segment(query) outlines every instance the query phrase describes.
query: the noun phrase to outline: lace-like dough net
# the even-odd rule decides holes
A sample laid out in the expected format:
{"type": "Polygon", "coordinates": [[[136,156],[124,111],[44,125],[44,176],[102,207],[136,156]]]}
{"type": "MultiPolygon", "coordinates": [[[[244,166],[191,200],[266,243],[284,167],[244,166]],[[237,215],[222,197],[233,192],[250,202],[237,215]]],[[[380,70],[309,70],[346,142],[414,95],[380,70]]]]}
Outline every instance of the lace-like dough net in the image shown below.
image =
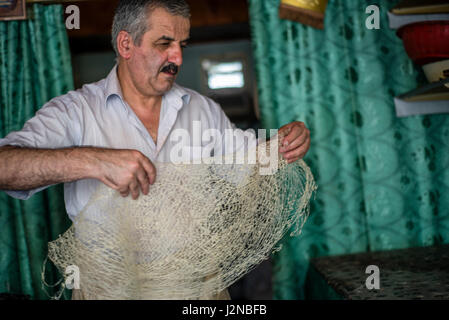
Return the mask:
{"type": "MultiPolygon", "coordinates": [[[[101,184],[69,230],[56,240],[49,243],[49,257],[63,274],[68,265],[77,265],[80,271],[80,287],[86,299],[205,299],[224,290],[264,260],[275,250],[281,250],[276,245],[286,232],[298,235],[308,215],[308,202],[316,187],[310,170],[303,160],[288,164],[279,157],[277,169],[271,175],[260,175],[261,163],[237,165],[221,164],[188,164],[156,163],[157,177],[147,196],[141,194],[137,200],[122,197],[115,191],[101,184]]],[[[269,142],[257,148],[268,148],[269,142]]]]}

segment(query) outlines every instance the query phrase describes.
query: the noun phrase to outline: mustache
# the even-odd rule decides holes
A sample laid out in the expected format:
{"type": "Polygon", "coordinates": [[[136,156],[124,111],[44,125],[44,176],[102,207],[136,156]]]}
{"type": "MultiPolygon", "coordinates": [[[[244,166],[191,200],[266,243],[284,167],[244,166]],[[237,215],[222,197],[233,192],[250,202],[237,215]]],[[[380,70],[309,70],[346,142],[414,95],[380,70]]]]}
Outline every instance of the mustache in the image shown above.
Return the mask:
{"type": "Polygon", "coordinates": [[[175,75],[178,73],[179,68],[176,64],[172,63],[169,64],[165,66],[161,69],[161,72],[167,72],[172,74],[175,75]]]}

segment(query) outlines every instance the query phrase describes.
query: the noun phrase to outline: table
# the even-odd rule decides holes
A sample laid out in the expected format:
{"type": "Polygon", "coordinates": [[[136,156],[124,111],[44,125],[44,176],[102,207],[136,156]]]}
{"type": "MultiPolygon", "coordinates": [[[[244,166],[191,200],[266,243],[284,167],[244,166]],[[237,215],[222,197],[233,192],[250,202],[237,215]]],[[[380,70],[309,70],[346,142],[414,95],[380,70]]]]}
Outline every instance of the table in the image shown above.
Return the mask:
{"type": "MultiPolygon", "coordinates": [[[[423,247],[377,252],[369,252],[316,258],[312,259],[306,282],[306,294],[312,299],[341,299],[358,300],[381,299],[449,299],[449,245],[439,245],[441,246],[423,247]],[[366,273],[366,268],[371,265],[377,266],[379,271],[379,289],[373,288],[369,290],[366,285],[367,278],[373,275],[373,271],[366,273]]],[[[375,284],[370,277],[369,284],[375,284]]]]}

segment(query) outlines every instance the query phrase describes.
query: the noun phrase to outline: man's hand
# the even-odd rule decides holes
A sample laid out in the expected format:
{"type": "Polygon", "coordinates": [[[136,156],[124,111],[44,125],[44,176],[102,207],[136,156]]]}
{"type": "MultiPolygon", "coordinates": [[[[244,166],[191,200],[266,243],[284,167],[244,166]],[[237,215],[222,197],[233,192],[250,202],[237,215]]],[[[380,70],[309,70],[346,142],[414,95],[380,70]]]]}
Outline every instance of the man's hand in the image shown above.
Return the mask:
{"type": "Polygon", "coordinates": [[[127,197],[131,193],[133,199],[137,199],[141,190],[143,194],[147,195],[149,191],[149,185],[155,183],[156,173],[156,169],[150,160],[140,152],[136,150],[98,149],[94,156],[94,162],[93,171],[97,173],[94,177],[98,179],[108,186],[120,192],[123,197],[127,197]]]}
{"type": "Polygon", "coordinates": [[[287,163],[291,163],[298,160],[298,159],[303,158],[309,149],[310,145],[310,131],[308,130],[303,122],[295,121],[294,122],[287,124],[283,126],[279,129],[279,133],[285,134],[285,137],[280,141],[279,152],[283,154],[284,159],[287,160],[287,163]]]}
{"type": "Polygon", "coordinates": [[[155,168],[151,161],[140,152],[136,150],[99,148],[93,147],[79,147],[56,149],[43,149],[23,148],[12,146],[2,146],[0,150],[0,190],[28,190],[59,183],[65,183],[89,178],[98,179],[108,186],[120,192],[125,197],[131,193],[133,199],[137,199],[141,191],[146,195],[149,191],[149,185],[155,183],[156,173],[155,168]]]}

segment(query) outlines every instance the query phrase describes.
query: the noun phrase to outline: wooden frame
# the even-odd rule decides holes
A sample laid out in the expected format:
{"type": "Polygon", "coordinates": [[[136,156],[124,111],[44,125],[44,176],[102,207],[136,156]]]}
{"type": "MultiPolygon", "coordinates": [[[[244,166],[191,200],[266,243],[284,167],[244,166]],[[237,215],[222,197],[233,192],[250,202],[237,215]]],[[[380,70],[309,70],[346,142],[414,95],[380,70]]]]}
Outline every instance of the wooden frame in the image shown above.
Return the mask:
{"type": "Polygon", "coordinates": [[[26,19],[26,0],[0,0],[0,20],[22,20],[26,19]]]}
{"type": "Polygon", "coordinates": [[[311,26],[318,29],[324,29],[324,13],[308,9],[306,9],[286,4],[281,3],[279,9],[279,16],[281,19],[285,19],[299,22],[303,24],[311,26]]]}

